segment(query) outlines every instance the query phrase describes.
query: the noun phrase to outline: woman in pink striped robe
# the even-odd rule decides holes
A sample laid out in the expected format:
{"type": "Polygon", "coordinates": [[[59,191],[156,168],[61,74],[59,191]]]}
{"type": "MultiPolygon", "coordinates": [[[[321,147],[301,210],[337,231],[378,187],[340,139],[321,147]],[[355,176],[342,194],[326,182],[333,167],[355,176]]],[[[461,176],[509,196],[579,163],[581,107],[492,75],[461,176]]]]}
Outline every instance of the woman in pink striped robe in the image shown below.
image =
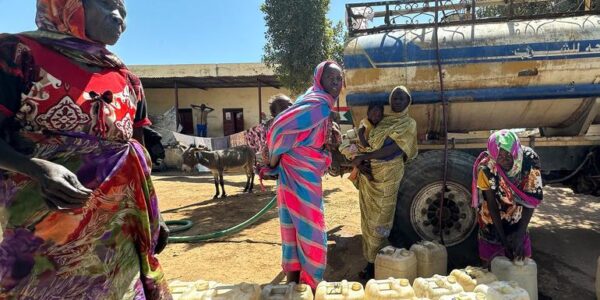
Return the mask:
{"type": "Polygon", "coordinates": [[[269,174],[278,176],[277,194],[282,240],[282,267],[286,273],[288,282],[292,281],[306,283],[314,289],[323,278],[326,265],[327,250],[326,241],[327,240],[323,212],[322,177],[331,162],[330,154],[326,147],[331,110],[339,95],[343,84],[342,68],[333,61],[326,61],[319,64],[315,70],[313,86],[308,89],[306,93],[299,97],[294,104],[275,119],[267,135],[270,160],[269,174]]]}

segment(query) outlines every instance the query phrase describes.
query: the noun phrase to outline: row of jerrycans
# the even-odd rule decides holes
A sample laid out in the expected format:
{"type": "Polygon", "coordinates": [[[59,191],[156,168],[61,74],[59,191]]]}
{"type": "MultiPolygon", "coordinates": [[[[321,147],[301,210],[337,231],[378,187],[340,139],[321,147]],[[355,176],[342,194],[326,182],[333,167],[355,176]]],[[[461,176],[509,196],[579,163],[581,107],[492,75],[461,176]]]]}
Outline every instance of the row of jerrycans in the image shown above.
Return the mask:
{"type": "MultiPolygon", "coordinates": [[[[447,275],[447,255],[446,248],[439,243],[425,241],[413,245],[409,250],[396,248],[389,246],[382,249],[376,258],[375,265],[375,279],[396,278],[405,278],[414,283],[415,289],[424,284],[422,280],[429,280],[429,285],[434,286],[436,282],[447,286],[438,288],[438,292],[452,293],[452,284],[440,279],[444,276],[437,277],[433,275],[447,275]],[[417,276],[421,279],[416,280],[417,276]]],[[[520,287],[527,291],[531,300],[537,300],[537,267],[534,260],[527,258],[521,261],[512,261],[505,257],[496,257],[491,264],[492,273],[482,269],[469,267],[462,270],[454,270],[447,279],[457,280],[466,292],[472,292],[478,284],[489,283],[497,280],[517,282],[520,287]]],[[[512,288],[508,286],[503,289],[507,291],[512,288]]]]}
{"type": "MultiPolygon", "coordinates": [[[[321,282],[318,287],[314,296],[311,289],[306,285],[301,284],[275,285],[268,285],[262,291],[258,285],[245,283],[234,285],[219,284],[211,281],[199,281],[190,283],[176,282],[171,283],[170,287],[174,300],[314,300],[387,300],[391,299],[400,300],[530,300],[526,291],[518,287],[517,283],[511,282],[496,281],[486,284],[480,284],[471,291],[467,292],[465,288],[459,284],[459,280],[452,275],[446,276],[435,275],[430,278],[417,278],[412,287],[407,279],[397,279],[391,278],[383,280],[370,280],[364,289],[361,283],[344,281],[340,282],[321,282]]],[[[473,281],[472,277],[466,281],[473,281]]]]}
{"type": "Polygon", "coordinates": [[[321,282],[314,295],[307,285],[269,285],[262,289],[257,285],[243,283],[238,285],[220,285],[214,282],[199,281],[195,283],[172,283],[171,287],[175,300],[208,299],[220,300],[231,299],[309,300],[380,299],[430,299],[434,300],[473,299],[510,299],[517,300],[528,299],[537,300],[537,277],[535,261],[528,259],[521,263],[515,263],[503,257],[496,258],[492,263],[492,273],[479,268],[468,267],[465,269],[452,271],[450,276],[441,276],[447,274],[447,253],[444,246],[431,242],[422,242],[412,246],[410,250],[387,247],[381,250],[375,261],[375,279],[368,282],[365,288],[358,282],[321,282]],[[507,281],[517,281],[519,285],[507,281]]]}
{"type": "Polygon", "coordinates": [[[268,285],[262,290],[258,284],[241,283],[233,285],[227,284],[222,284],[212,281],[199,280],[195,282],[187,282],[175,281],[169,284],[170,291],[174,300],[257,300],[261,299],[280,300],[313,300],[313,293],[308,285],[301,284],[273,285],[268,285]]]}

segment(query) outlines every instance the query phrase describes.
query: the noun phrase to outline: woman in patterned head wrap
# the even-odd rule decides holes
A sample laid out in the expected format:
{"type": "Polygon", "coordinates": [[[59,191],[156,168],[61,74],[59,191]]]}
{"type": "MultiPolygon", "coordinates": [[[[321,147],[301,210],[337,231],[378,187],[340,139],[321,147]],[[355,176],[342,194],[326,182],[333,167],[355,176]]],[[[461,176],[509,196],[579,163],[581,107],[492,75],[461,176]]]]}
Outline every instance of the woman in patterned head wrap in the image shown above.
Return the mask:
{"type": "Polygon", "coordinates": [[[539,157],[532,149],[521,145],[518,136],[510,130],[501,130],[492,134],[488,140],[487,151],[481,153],[473,168],[472,198],[472,205],[479,210],[478,218],[479,228],[479,254],[484,264],[489,264],[495,256],[506,256],[510,258],[531,257],[531,243],[527,228],[534,210],[541,202],[543,198],[542,182],[539,157]]]}
{"type": "Polygon", "coordinates": [[[147,118],[144,96],[140,81],[104,45],[116,43],[124,28],[125,11],[122,0],[38,0],[36,21],[40,30],[14,35],[0,35],[0,130],[3,134],[0,140],[0,274],[0,299],[170,299],[165,278],[155,254],[164,248],[168,233],[161,224],[156,195],[150,179],[150,158],[141,144],[143,140],[142,127],[150,124],[147,118]]]}

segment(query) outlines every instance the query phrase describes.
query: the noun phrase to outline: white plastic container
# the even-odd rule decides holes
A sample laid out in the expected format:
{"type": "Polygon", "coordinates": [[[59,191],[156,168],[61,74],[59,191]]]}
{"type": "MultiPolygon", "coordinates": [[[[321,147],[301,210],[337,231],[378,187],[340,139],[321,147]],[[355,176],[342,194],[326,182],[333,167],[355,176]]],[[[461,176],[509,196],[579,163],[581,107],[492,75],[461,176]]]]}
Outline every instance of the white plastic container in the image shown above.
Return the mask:
{"type": "Polygon", "coordinates": [[[534,260],[527,258],[523,260],[512,261],[505,257],[501,256],[493,259],[491,265],[491,270],[497,277],[500,281],[513,281],[517,282],[519,286],[526,290],[529,294],[531,300],[538,300],[537,273],[537,266],[534,260]]]}
{"type": "Polygon", "coordinates": [[[401,248],[396,248],[392,246],[388,246],[380,250],[375,260],[375,279],[380,280],[386,279],[391,277],[399,279],[403,278],[407,279],[412,283],[417,276],[417,258],[414,252],[401,248]]]}
{"type": "Polygon", "coordinates": [[[428,278],[434,275],[447,275],[447,252],[445,247],[438,243],[426,241],[423,241],[411,246],[410,250],[414,252],[417,258],[417,276],[419,277],[428,278]]]}
{"type": "Polygon", "coordinates": [[[450,275],[454,276],[459,284],[461,285],[466,292],[472,292],[477,285],[482,284],[486,284],[491,283],[498,280],[497,277],[486,269],[475,267],[468,266],[464,269],[456,269],[451,272],[450,275]]]}
{"type": "Polygon", "coordinates": [[[485,300],[530,300],[528,292],[524,289],[519,286],[517,282],[511,281],[497,281],[492,283],[479,285],[475,288],[474,293],[481,293],[485,295],[487,299],[485,300]]]}
{"type": "Polygon", "coordinates": [[[387,299],[402,300],[413,300],[415,296],[414,290],[410,284],[409,279],[398,279],[391,278],[383,280],[377,280],[373,279],[369,280],[366,286],[365,291],[366,296],[365,299],[370,300],[383,300],[387,299]]]}
{"type": "Polygon", "coordinates": [[[174,300],[255,300],[259,300],[261,291],[259,286],[255,284],[241,283],[236,285],[220,284],[213,281],[208,281],[200,280],[195,282],[188,282],[174,281],[169,286],[174,300]]]}
{"type": "Polygon", "coordinates": [[[414,290],[417,297],[423,297],[428,298],[432,300],[437,300],[444,296],[450,296],[457,295],[465,290],[457,282],[455,276],[445,276],[435,275],[431,278],[417,278],[413,285],[414,290]]]}
{"type": "Polygon", "coordinates": [[[365,298],[365,292],[361,283],[355,282],[349,282],[344,280],[341,282],[330,282],[322,281],[317,287],[315,295],[315,300],[361,300],[365,298]]]}
{"type": "Polygon", "coordinates": [[[440,297],[440,300],[487,300],[485,294],[481,293],[468,292],[464,292],[456,295],[449,295],[440,297]]]}
{"type": "Polygon", "coordinates": [[[313,294],[311,288],[307,285],[303,284],[289,283],[291,284],[279,285],[268,285],[263,288],[261,296],[261,300],[313,300],[313,294]]]}
{"type": "MultiPolygon", "coordinates": [[[[188,292],[192,290],[196,290],[196,284],[201,282],[197,281],[198,282],[185,282],[177,280],[174,281],[170,283],[169,284],[169,289],[174,300],[181,299],[181,295],[188,292]]],[[[205,286],[205,284],[203,284],[200,285],[201,288],[205,286]]],[[[206,284],[210,284],[211,283],[207,281],[203,281],[207,283],[206,284]]]]}

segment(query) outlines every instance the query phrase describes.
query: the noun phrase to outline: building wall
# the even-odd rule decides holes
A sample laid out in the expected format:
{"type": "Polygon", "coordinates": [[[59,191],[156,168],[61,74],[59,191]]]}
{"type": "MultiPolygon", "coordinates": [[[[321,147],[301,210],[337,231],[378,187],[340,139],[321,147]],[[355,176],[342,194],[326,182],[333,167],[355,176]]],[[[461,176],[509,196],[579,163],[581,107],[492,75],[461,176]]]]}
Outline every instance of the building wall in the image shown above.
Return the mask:
{"type": "MultiPolygon", "coordinates": [[[[191,104],[199,105],[203,104],[216,109],[208,115],[208,136],[213,137],[223,136],[223,109],[234,108],[242,108],[244,116],[244,129],[248,129],[259,123],[258,88],[245,88],[213,89],[203,90],[199,89],[179,88],[179,109],[191,108],[191,104]]],[[[175,89],[146,89],[145,91],[149,114],[154,115],[163,113],[175,105],[175,89]]],[[[284,89],[278,89],[270,87],[263,87],[261,91],[262,95],[262,111],[269,115],[268,102],[271,96],[281,93],[289,95],[288,91],[284,89]]],[[[194,123],[198,123],[198,110],[194,110],[194,123]]]]}
{"type": "MultiPolygon", "coordinates": [[[[205,90],[190,88],[179,88],[179,108],[191,108],[191,104],[199,105],[203,104],[216,109],[208,115],[208,137],[215,137],[223,136],[223,109],[234,108],[242,108],[244,115],[244,129],[248,129],[258,124],[259,120],[258,93],[258,88],[233,88],[211,89],[205,90]]],[[[157,115],[163,113],[175,105],[175,89],[145,89],[149,115],[157,115]]],[[[279,89],[268,87],[262,87],[262,111],[269,115],[268,101],[272,96],[280,93],[290,95],[289,91],[283,88],[279,89]]],[[[194,110],[194,128],[198,118],[198,110],[194,110]]],[[[340,103],[340,106],[345,106],[345,103],[340,103]]],[[[342,100],[346,97],[340,97],[342,100]]]]}

